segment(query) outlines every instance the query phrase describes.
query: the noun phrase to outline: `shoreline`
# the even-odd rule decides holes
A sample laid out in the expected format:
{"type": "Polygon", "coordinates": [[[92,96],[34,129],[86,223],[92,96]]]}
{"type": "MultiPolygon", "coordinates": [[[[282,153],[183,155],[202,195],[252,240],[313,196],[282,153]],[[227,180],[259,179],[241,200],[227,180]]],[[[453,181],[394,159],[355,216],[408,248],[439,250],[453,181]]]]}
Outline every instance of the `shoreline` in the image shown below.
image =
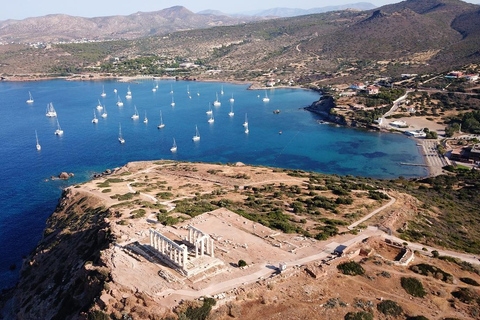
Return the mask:
{"type": "MultiPolygon", "coordinates": [[[[248,90],[288,89],[299,89],[316,91],[312,89],[299,86],[279,86],[273,87],[261,86],[258,82],[252,81],[225,80],[217,79],[203,79],[199,78],[191,79],[177,79],[176,77],[168,76],[163,76],[159,77],[147,75],[125,76],[103,76],[97,75],[92,77],[78,74],[77,75],[52,77],[53,76],[37,75],[14,76],[7,78],[2,78],[2,81],[9,82],[20,82],[43,81],[55,80],[76,81],[102,81],[115,80],[118,82],[132,82],[138,80],[167,80],[201,82],[221,82],[235,84],[245,85],[249,84],[248,90]]],[[[436,176],[442,174],[442,170],[437,170],[437,168],[430,165],[427,160],[427,156],[423,147],[423,140],[412,138],[419,144],[421,144],[419,152],[423,159],[427,173],[426,177],[436,176]]],[[[332,121],[324,111],[316,110],[312,106],[318,101],[314,101],[311,106],[304,108],[306,110],[314,113],[320,116],[327,122],[349,128],[356,129],[357,127],[350,126],[347,124],[332,121]]],[[[379,127],[379,132],[388,133],[402,133],[402,131],[395,130],[393,131],[379,127]]],[[[319,102],[322,97],[320,97],[319,102]]],[[[368,130],[368,128],[363,128],[368,130]]]]}
{"type": "Polygon", "coordinates": [[[270,87],[261,85],[258,81],[246,81],[222,79],[210,79],[196,78],[192,79],[184,78],[178,78],[174,76],[157,76],[147,75],[125,76],[104,76],[96,75],[90,78],[90,75],[74,74],[76,75],[67,76],[25,75],[15,75],[8,77],[2,77],[1,81],[8,82],[22,82],[43,81],[54,80],[77,81],[96,81],[115,80],[118,82],[131,82],[137,80],[170,80],[181,81],[204,82],[211,82],[226,83],[244,85],[249,85],[248,90],[284,89],[289,88],[294,89],[315,90],[310,88],[306,88],[300,85],[290,86],[283,85],[270,87]]]}

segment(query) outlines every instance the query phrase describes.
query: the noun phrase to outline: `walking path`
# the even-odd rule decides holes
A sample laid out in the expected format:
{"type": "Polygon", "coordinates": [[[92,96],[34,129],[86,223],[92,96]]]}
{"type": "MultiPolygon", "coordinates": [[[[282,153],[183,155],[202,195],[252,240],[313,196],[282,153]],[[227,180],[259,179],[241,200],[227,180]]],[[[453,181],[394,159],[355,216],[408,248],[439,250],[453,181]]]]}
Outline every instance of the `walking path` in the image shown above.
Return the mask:
{"type": "Polygon", "coordinates": [[[390,197],[391,200],[388,203],[381,207],[373,211],[369,214],[361,219],[353,223],[350,226],[346,227],[350,230],[354,229],[356,227],[360,224],[371,218],[373,216],[379,212],[387,208],[392,205],[396,202],[396,199],[390,196],[386,193],[385,192],[383,193],[390,197]]]}

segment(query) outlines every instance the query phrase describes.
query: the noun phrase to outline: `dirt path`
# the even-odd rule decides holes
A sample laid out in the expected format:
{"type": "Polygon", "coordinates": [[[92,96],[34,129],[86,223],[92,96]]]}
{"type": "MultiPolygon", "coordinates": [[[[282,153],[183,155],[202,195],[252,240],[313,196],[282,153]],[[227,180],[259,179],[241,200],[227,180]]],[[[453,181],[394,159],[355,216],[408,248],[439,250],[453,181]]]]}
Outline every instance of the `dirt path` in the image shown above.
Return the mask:
{"type": "Polygon", "coordinates": [[[350,226],[346,227],[350,230],[354,229],[356,227],[360,224],[364,222],[369,219],[376,214],[392,205],[396,202],[396,199],[384,192],[384,194],[385,194],[390,197],[391,200],[388,203],[377,209],[376,209],[366,216],[359,220],[353,223],[350,226]]]}

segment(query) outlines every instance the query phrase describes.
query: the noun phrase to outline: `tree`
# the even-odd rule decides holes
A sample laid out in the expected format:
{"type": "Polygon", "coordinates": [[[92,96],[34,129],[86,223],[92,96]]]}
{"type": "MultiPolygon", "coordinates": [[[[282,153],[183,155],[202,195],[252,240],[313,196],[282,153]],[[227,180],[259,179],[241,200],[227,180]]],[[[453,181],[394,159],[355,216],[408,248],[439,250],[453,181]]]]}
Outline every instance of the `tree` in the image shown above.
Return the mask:
{"type": "Polygon", "coordinates": [[[246,261],[241,259],[241,260],[238,261],[238,267],[243,267],[247,266],[247,265],[246,261]]]}

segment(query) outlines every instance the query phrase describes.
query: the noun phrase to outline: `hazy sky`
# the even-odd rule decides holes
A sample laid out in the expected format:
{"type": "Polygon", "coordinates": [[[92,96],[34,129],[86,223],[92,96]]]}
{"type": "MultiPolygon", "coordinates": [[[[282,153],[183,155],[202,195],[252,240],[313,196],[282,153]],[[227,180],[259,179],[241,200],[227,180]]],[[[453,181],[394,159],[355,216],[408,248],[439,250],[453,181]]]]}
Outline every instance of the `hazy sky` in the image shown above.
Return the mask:
{"type": "MultiPolygon", "coordinates": [[[[15,19],[21,19],[59,13],[85,17],[91,17],[115,15],[126,15],[141,11],[146,12],[159,10],[177,5],[181,5],[194,12],[210,9],[219,10],[226,13],[234,13],[279,7],[296,8],[301,8],[306,9],[325,6],[361,2],[369,2],[377,6],[380,6],[385,4],[399,2],[399,0],[339,0],[335,1],[327,0],[298,0],[294,1],[288,0],[242,0],[238,1],[226,0],[221,1],[217,0],[141,0],[134,1],[116,0],[84,0],[80,1],[64,0],[23,0],[21,1],[15,1],[2,5],[0,12],[0,20],[15,19]]],[[[479,3],[480,0],[469,0],[466,2],[479,3]]]]}

